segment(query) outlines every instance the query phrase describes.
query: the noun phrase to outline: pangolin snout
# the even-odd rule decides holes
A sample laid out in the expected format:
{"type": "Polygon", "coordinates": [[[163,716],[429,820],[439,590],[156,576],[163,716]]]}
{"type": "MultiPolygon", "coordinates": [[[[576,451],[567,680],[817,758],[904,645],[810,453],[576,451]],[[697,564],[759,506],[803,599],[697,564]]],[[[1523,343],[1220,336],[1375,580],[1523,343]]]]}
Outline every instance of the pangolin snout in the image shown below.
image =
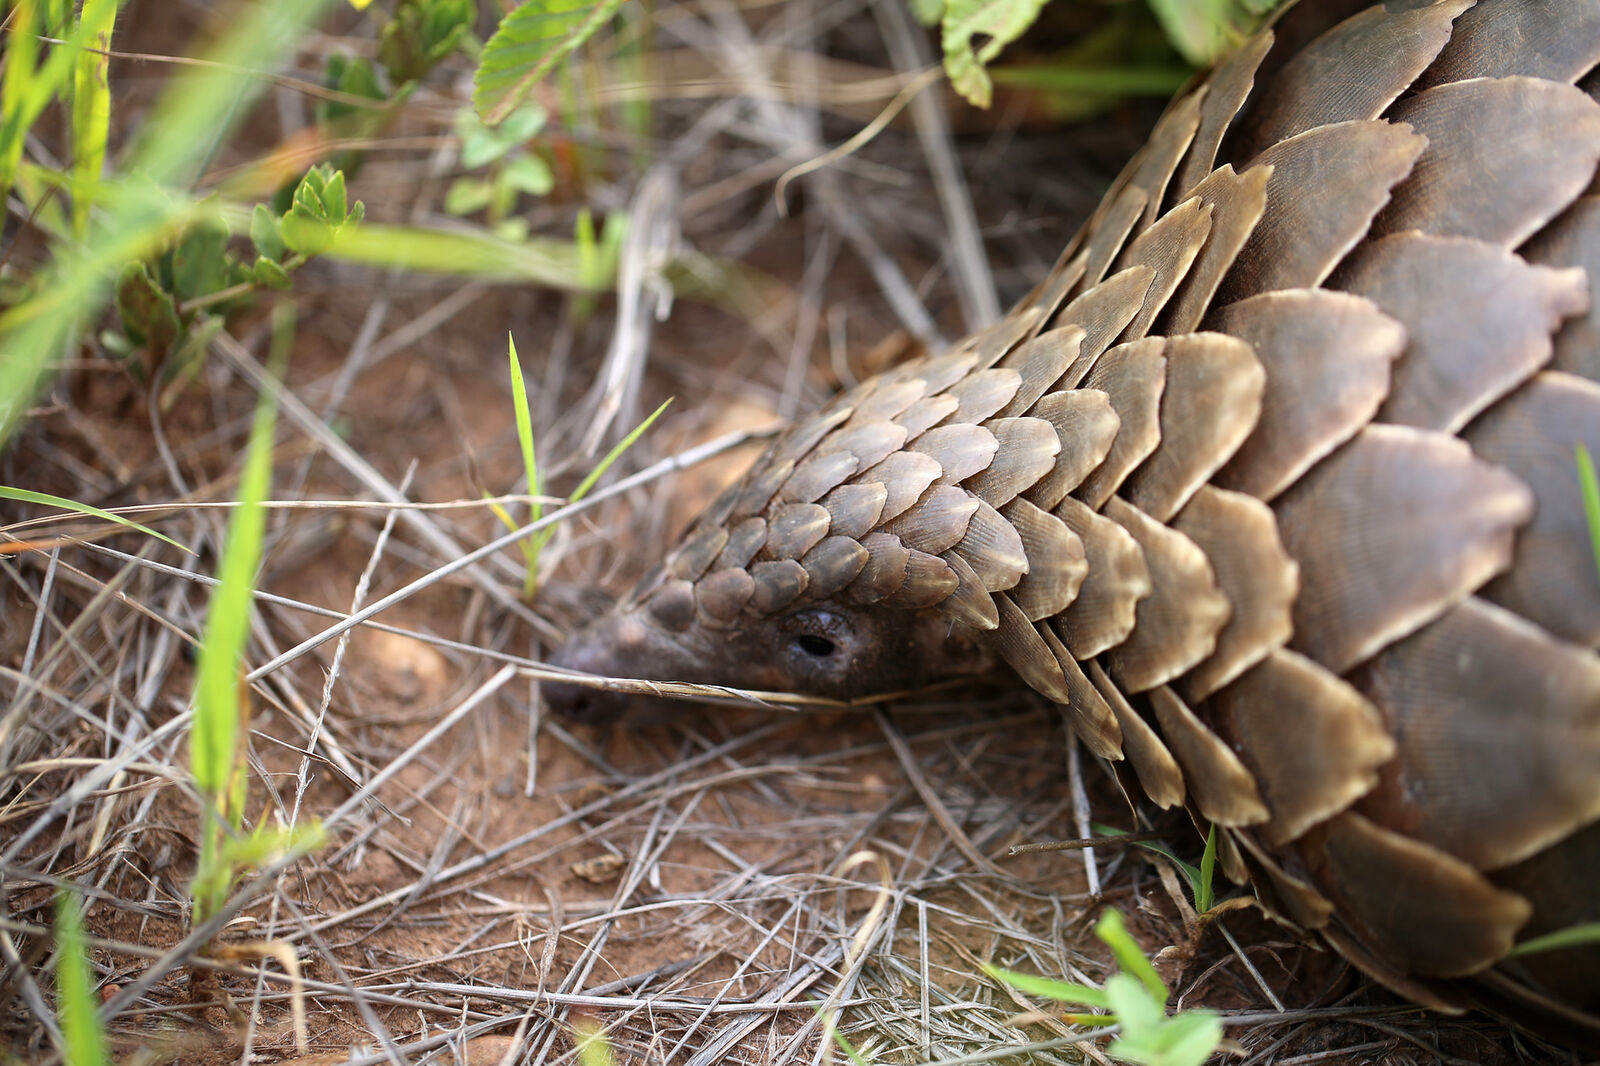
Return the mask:
{"type": "MultiPolygon", "coordinates": [[[[614,613],[603,616],[574,634],[548,660],[553,667],[605,677],[688,679],[689,664],[678,648],[634,614],[614,613]]],[[[606,724],[627,716],[634,719],[646,712],[652,717],[663,716],[682,709],[683,703],[656,697],[549,680],[540,683],[544,701],[551,710],[568,718],[595,724],[606,724]]]]}

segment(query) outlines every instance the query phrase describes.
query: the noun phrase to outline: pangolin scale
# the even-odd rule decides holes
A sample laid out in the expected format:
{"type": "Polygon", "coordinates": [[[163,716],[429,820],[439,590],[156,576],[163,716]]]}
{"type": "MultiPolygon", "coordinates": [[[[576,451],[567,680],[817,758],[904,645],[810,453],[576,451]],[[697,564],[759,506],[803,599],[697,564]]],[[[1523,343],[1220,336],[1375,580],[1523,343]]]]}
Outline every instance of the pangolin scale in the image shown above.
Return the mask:
{"type": "MultiPolygon", "coordinates": [[[[1050,274],[1001,321],[948,349],[863,382],[790,430],[695,523],[669,558],[611,612],[575,636],[554,661],[587,672],[855,698],[980,670],[997,655],[1042,695],[1067,707],[1082,740],[1162,807],[1185,806],[1201,827],[1218,826],[1223,865],[1281,919],[1320,934],[1365,972],[1424,1005],[1479,1003],[1571,1042],[1600,1044],[1600,947],[1513,954],[1516,944],[1600,918],[1600,590],[1584,514],[1574,448],[1600,449],[1600,0],[1399,0],[1369,8],[1305,0],[1180,95],[1050,274]]],[[[613,694],[552,684],[551,702],[575,714],[615,711],[613,694]]]]}

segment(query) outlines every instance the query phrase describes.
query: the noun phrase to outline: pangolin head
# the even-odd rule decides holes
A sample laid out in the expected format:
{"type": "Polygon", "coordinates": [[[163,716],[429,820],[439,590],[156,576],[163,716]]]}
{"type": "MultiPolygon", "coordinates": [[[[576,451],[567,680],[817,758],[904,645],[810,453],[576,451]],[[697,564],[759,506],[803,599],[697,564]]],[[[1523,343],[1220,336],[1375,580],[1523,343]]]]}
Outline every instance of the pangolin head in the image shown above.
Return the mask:
{"type": "MultiPolygon", "coordinates": [[[[995,658],[983,632],[996,628],[994,590],[1018,585],[1029,566],[1010,508],[1034,509],[1016,496],[1027,479],[1006,490],[995,476],[1000,461],[1022,441],[1034,450],[1029,472],[1047,470],[1058,446],[1055,430],[1043,419],[990,417],[1019,388],[1016,370],[984,370],[986,389],[972,420],[961,384],[971,383],[976,355],[958,351],[868,380],[784,435],[694,523],[671,554],[611,611],[574,635],[552,660],[556,666],[604,676],[682,681],[850,700],[988,672],[995,658]]],[[[556,710],[597,721],[661,701],[547,682],[546,699],[556,710]]]]}

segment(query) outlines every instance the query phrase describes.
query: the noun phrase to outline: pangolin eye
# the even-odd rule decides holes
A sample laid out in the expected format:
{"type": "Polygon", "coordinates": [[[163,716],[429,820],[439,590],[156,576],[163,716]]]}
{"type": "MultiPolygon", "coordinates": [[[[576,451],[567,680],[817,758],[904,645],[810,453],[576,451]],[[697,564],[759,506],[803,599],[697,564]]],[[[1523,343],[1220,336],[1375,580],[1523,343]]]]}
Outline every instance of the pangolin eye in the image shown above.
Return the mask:
{"type": "Polygon", "coordinates": [[[833,641],[825,637],[813,634],[802,634],[797,637],[796,643],[800,649],[810,655],[821,658],[831,656],[836,650],[836,646],[833,641]]]}

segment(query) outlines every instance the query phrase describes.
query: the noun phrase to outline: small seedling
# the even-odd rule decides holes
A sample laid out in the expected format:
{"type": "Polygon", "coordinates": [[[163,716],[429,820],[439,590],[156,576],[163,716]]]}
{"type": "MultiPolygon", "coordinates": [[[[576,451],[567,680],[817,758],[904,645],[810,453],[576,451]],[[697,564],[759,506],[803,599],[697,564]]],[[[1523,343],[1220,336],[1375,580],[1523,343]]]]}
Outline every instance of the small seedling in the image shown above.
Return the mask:
{"type": "Polygon", "coordinates": [[[1185,1010],[1169,1017],[1165,1010],[1170,991],[1128,932],[1120,912],[1110,908],[1103,913],[1094,931],[1110,948],[1122,971],[1112,976],[1103,988],[1016,973],[986,965],[985,970],[992,976],[1027,994],[1094,1009],[1105,1013],[1067,1015],[1070,1022],[1083,1025],[1117,1024],[1122,1031],[1105,1050],[1113,1057],[1142,1066],[1200,1066],[1220,1045],[1222,1038],[1221,1016],[1210,1010],[1185,1010]]]}
{"type": "MultiPolygon", "coordinates": [[[[535,499],[530,505],[530,521],[536,522],[543,516],[543,505],[536,499],[542,495],[542,479],[538,468],[525,383],[513,338],[508,337],[508,356],[515,420],[529,495],[535,499]]],[[[620,458],[657,419],[672,401],[668,399],[612,448],[566,499],[569,504],[582,500],[615,461],[620,458]]],[[[553,526],[529,534],[519,543],[525,566],[523,593],[530,600],[537,589],[540,554],[554,532],[553,526]]],[[[509,530],[518,529],[518,524],[506,509],[498,504],[490,504],[494,513],[509,530]]]]}
{"type": "MultiPolygon", "coordinates": [[[[1133,843],[1165,858],[1188,883],[1195,910],[1202,918],[1212,912],[1216,905],[1214,885],[1217,851],[1217,828],[1213,824],[1208,833],[1206,845],[1198,867],[1183,860],[1167,847],[1156,841],[1138,840],[1133,843]]],[[[1127,835],[1124,831],[1110,826],[1097,824],[1093,827],[1097,833],[1111,837],[1127,835]]]]}
{"type": "Polygon", "coordinates": [[[112,350],[130,354],[136,346],[148,351],[154,364],[166,361],[180,378],[193,369],[222,323],[219,317],[259,289],[278,290],[289,288],[290,274],[364,219],[363,202],[347,203],[344,174],[325,165],[310,168],[295,188],[289,208],[279,215],[263,204],[256,204],[249,221],[249,237],[256,256],[248,263],[229,249],[230,228],[220,211],[199,212],[164,251],[150,259],[126,263],[118,277],[115,296],[124,335],[108,334],[103,338],[112,350]]]}
{"type": "Polygon", "coordinates": [[[511,114],[497,126],[489,127],[470,109],[463,109],[456,114],[456,131],[462,142],[461,163],[468,169],[488,168],[486,177],[464,176],[453,182],[446,194],[445,207],[450,214],[465,215],[482,210],[492,231],[507,240],[521,240],[527,236],[527,219],[510,217],[520,195],[544,196],[554,187],[554,177],[545,161],[527,150],[528,142],[543,128],[548,116],[542,108],[527,105],[511,114]]]}

